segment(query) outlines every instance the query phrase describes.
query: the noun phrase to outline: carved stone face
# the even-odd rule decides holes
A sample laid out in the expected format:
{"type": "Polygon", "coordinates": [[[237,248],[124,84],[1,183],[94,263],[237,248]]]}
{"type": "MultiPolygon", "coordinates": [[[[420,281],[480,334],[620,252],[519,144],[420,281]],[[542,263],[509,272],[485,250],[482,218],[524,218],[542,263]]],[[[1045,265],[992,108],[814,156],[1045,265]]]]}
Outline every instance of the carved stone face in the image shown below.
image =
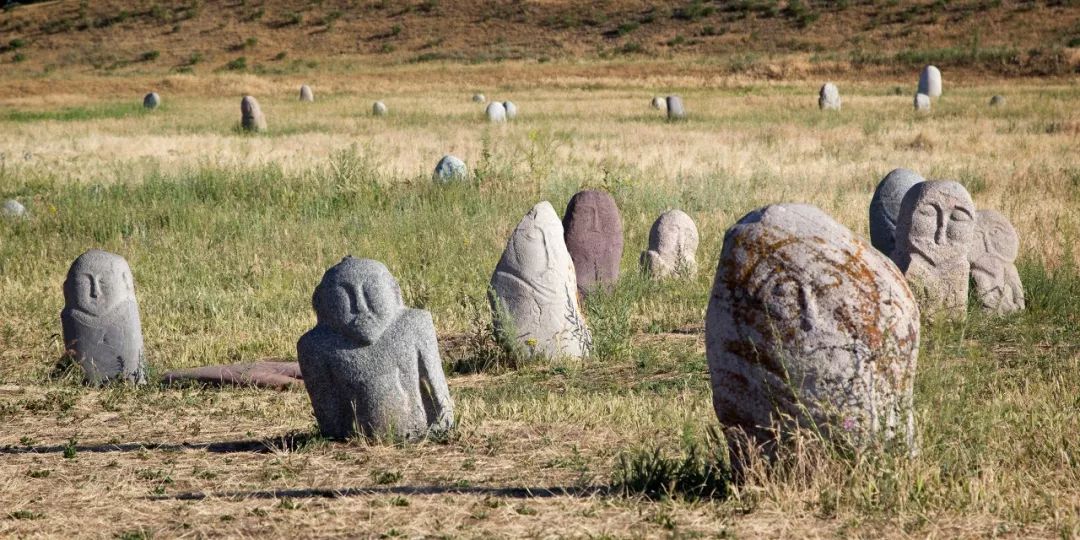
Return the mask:
{"type": "Polygon", "coordinates": [[[666,259],[674,261],[681,257],[694,258],[699,244],[699,236],[696,226],[691,217],[679,210],[671,210],[661,215],[650,232],[649,244],[651,249],[658,252],[666,259]]]}
{"type": "Polygon", "coordinates": [[[70,268],[64,284],[65,301],[67,306],[94,316],[99,316],[109,313],[118,305],[135,299],[133,280],[130,268],[126,261],[120,256],[100,250],[91,250],[78,257],[70,268]]]}
{"type": "Polygon", "coordinates": [[[979,210],[976,215],[977,226],[971,252],[973,259],[982,253],[988,253],[1007,262],[1014,262],[1018,255],[1019,245],[1019,238],[1014,228],[1005,216],[993,210],[979,210]]]}
{"type": "Polygon", "coordinates": [[[319,325],[325,325],[362,346],[367,346],[377,341],[385,330],[397,317],[404,307],[399,286],[386,267],[378,261],[346,257],[341,262],[327,270],[313,296],[313,303],[319,325]]]}
{"type": "Polygon", "coordinates": [[[975,229],[975,208],[970,196],[961,184],[950,181],[927,181],[914,185],[906,195],[902,203],[897,231],[897,239],[907,238],[906,248],[913,254],[918,253],[932,263],[951,260],[958,253],[966,253],[975,229]]]}
{"type": "Polygon", "coordinates": [[[564,249],[561,257],[553,242],[559,241],[563,235],[562,225],[550,204],[544,203],[535,206],[521,221],[512,236],[498,270],[512,274],[546,297],[553,296],[562,290],[562,278],[560,273],[550,271],[559,268],[569,268],[571,263],[564,249]]]}

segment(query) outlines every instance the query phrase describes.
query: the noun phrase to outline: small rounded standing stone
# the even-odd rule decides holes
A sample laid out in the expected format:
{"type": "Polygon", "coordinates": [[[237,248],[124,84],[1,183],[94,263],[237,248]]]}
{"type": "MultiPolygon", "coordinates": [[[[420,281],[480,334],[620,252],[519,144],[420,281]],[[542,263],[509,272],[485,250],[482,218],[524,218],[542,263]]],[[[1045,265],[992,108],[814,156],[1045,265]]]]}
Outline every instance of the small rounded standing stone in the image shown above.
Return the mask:
{"type": "Polygon", "coordinates": [[[472,95],[472,101],[476,103],[484,103],[486,102],[486,98],[483,94],[479,93],[472,95]]]}
{"type": "Polygon", "coordinates": [[[660,110],[666,110],[667,106],[665,98],[658,96],[654,96],[651,101],[650,105],[653,109],[660,110]]]}
{"type": "Polygon", "coordinates": [[[912,170],[904,168],[898,168],[891,171],[878,183],[869,206],[869,229],[872,245],[887,256],[891,256],[895,243],[895,231],[901,204],[904,197],[911,187],[925,180],[922,176],[912,170]]]}
{"type": "Polygon", "coordinates": [[[243,98],[241,104],[241,114],[242,112],[241,125],[245,131],[254,132],[258,132],[266,130],[266,121],[258,102],[254,97],[249,95],[243,98]]]}
{"type": "Polygon", "coordinates": [[[989,104],[993,107],[1005,105],[1005,100],[1004,96],[1000,95],[994,95],[990,100],[989,104]]]}
{"type": "Polygon", "coordinates": [[[156,92],[152,92],[145,95],[143,102],[143,106],[147,109],[156,109],[160,105],[161,101],[160,96],[156,92]]]}
{"type": "Polygon", "coordinates": [[[491,102],[486,109],[486,115],[489,122],[496,123],[505,123],[507,116],[505,106],[500,102],[491,102]]]}
{"type": "Polygon", "coordinates": [[[666,97],[666,107],[668,120],[681,120],[686,118],[686,115],[681,97],[676,95],[671,95],[666,97]]]}
{"type": "Polygon", "coordinates": [[[505,101],[503,104],[507,120],[512,120],[516,118],[517,112],[516,106],[513,102],[509,101],[505,101]]]}
{"type": "Polygon", "coordinates": [[[916,93],[913,103],[916,111],[930,111],[931,105],[931,101],[929,96],[923,93],[916,93]]]}
{"type": "Polygon", "coordinates": [[[314,100],[313,92],[309,86],[305,84],[300,87],[300,93],[299,100],[302,102],[313,102],[314,100]]]}
{"type": "Polygon", "coordinates": [[[0,213],[6,218],[24,218],[28,217],[28,213],[24,205],[13,199],[5,200],[2,206],[0,206],[0,213]]]}
{"type": "Polygon", "coordinates": [[[936,66],[929,65],[924,67],[920,75],[918,87],[918,93],[925,94],[933,99],[942,95],[942,79],[940,71],[936,66]]]}
{"type": "Polygon", "coordinates": [[[452,181],[464,179],[467,177],[468,171],[466,164],[460,159],[452,155],[445,155],[438,163],[433,174],[433,180],[438,183],[448,183],[452,181]]]}
{"type": "Polygon", "coordinates": [[[375,101],[372,106],[372,114],[375,116],[384,116],[388,114],[388,109],[386,105],[381,101],[375,101]]]}
{"type": "Polygon", "coordinates": [[[839,91],[836,85],[831,82],[827,82],[819,89],[819,109],[824,110],[841,110],[841,100],[839,91]]]}

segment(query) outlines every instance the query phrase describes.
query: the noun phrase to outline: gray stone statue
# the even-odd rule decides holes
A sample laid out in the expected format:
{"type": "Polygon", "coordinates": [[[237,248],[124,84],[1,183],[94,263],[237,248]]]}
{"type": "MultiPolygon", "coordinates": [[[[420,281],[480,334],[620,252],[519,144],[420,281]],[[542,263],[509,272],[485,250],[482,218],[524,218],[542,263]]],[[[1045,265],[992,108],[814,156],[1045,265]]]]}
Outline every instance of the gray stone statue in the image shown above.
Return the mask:
{"type": "Polygon", "coordinates": [[[140,319],[135,294],[133,277],[127,262],[118,255],[95,249],[81,255],[72,263],[63,286],[65,302],[61,317],[66,352],[77,361],[84,371],[87,383],[98,385],[114,380],[123,380],[139,384],[146,383],[146,368],[140,319]]]}
{"type": "Polygon", "coordinates": [[[920,331],[919,309],[903,277],[889,259],[815,207],[798,204],[771,205],[747,214],[726,232],[706,316],[706,349],[716,414],[727,430],[735,459],[742,460],[748,438],[771,456],[777,436],[797,426],[819,432],[828,438],[861,445],[874,438],[915,446],[912,400],[920,331]]]}
{"type": "Polygon", "coordinates": [[[989,103],[991,107],[1001,106],[1005,104],[1005,97],[1001,95],[993,95],[989,103]]]}
{"type": "Polygon", "coordinates": [[[495,101],[489,104],[486,109],[486,115],[489,122],[496,123],[505,123],[507,118],[506,111],[503,103],[495,101]]]}
{"type": "Polygon", "coordinates": [[[375,116],[384,116],[388,114],[388,109],[384,102],[380,101],[375,101],[372,106],[372,114],[375,116]]]}
{"type": "Polygon", "coordinates": [[[304,102],[313,102],[314,100],[313,91],[309,86],[305,84],[300,87],[299,101],[304,102]]]}
{"type": "Polygon", "coordinates": [[[621,216],[614,198],[606,192],[594,190],[585,190],[575,194],[569,202],[563,219],[564,239],[575,269],[578,290],[583,296],[599,288],[610,290],[618,282],[624,242],[621,216]]]}
{"type": "Polygon", "coordinates": [[[398,284],[385,266],[378,261],[347,257],[325,273],[313,296],[313,305],[317,318],[316,326],[301,337],[297,344],[298,361],[321,433],[330,438],[345,438],[360,434],[367,437],[410,440],[451,429],[453,422],[453,405],[442,368],[435,328],[429,312],[404,307],[398,284]]]}
{"type": "Polygon", "coordinates": [[[827,82],[819,89],[819,109],[824,110],[841,110],[841,100],[839,91],[836,85],[831,82],[827,82]]]}
{"type": "Polygon", "coordinates": [[[649,236],[649,249],[641,254],[640,258],[642,269],[653,278],[662,278],[670,276],[693,277],[697,272],[696,252],[699,242],[699,233],[692,218],[680,210],[674,209],[664,213],[653,223],[649,236]]]}
{"type": "Polygon", "coordinates": [[[565,244],[562,224],[550,203],[543,201],[534,206],[515,228],[491,279],[491,299],[496,329],[504,346],[527,352],[532,356],[547,357],[582,357],[588,353],[591,338],[578,304],[575,268],[565,244]]]}
{"type": "Polygon", "coordinates": [[[902,202],[895,233],[896,244],[891,258],[904,274],[924,313],[931,318],[942,316],[954,319],[965,318],[970,268],[968,252],[975,228],[975,207],[966,189],[958,182],[926,180],[913,186],[905,196],[902,202]]]}
{"type": "Polygon", "coordinates": [[[940,70],[936,67],[932,65],[926,65],[921,72],[918,87],[918,93],[924,94],[931,98],[941,97],[942,93],[942,80],[940,70]]]}
{"type": "Polygon", "coordinates": [[[878,183],[869,206],[869,231],[872,245],[887,256],[892,254],[895,244],[894,238],[897,220],[902,200],[904,196],[912,186],[925,180],[921,175],[909,169],[903,168],[898,168],[891,171],[878,183]]]}
{"type": "Polygon", "coordinates": [[[653,109],[660,110],[666,110],[667,105],[664,97],[658,96],[654,96],[651,101],[650,105],[653,109]]]}
{"type": "Polygon", "coordinates": [[[253,96],[246,96],[242,99],[241,106],[241,111],[242,115],[241,122],[241,126],[243,130],[251,132],[258,132],[266,130],[266,121],[258,102],[253,96]]]}
{"type": "Polygon", "coordinates": [[[16,200],[12,199],[9,199],[4,201],[2,205],[0,205],[0,215],[6,218],[13,219],[20,218],[24,219],[30,216],[25,206],[16,200]]]}
{"type": "Polygon", "coordinates": [[[157,108],[161,102],[160,96],[156,92],[152,92],[145,95],[143,103],[144,108],[152,110],[157,108]]]}
{"type": "Polygon", "coordinates": [[[448,183],[457,180],[463,180],[467,178],[468,173],[468,169],[465,163],[460,159],[452,155],[445,155],[438,163],[433,174],[433,180],[437,183],[448,183]]]}
{"type": "Polygon", "coordinates": [[[486,97],[481,93],[476,93],[471,98],[474,103],[481,103],[481,104],[486,102],[486,97]]]}
{"type": "Polygon", "coordinates": [[[517,114],[517,107],[513,102],[509,101],[505,101],[503,104],[507,120],[512,120],[516,118],[517,114]]]}
{"type": "Polygon", "coordinates": [[[915,97],[913,102],[914,108],[917,112],[926,112],[930,111],[931,105],[931,101],[929,97],[925,94],[921,93],[917,93],[915,97]]]}
{"type": "Polygon", "coordinates": [[[975,295],[982,309],[999,314],[1008,314],[1025,309],[1024,289],[1015,264],[1019,249],[1019,238],[1013,226],[1005,216],[993,210],[978,210],[976,214],[976,226],[969,252],[971,276],[975,286],[975,295]]]}
{"type": "Polygon", "coordinates": [[[671,95],[666,97],[666,107],[668,120],[681,120],[686,118],[686,114],[681,97],[676,95],[671,95]]]}

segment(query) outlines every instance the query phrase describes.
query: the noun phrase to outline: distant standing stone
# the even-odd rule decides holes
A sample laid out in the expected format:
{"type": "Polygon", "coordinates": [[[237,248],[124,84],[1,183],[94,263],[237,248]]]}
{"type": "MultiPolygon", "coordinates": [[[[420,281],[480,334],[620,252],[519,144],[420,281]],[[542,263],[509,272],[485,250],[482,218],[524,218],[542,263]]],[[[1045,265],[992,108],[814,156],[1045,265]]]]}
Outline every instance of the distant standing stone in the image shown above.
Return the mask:
{"type": "Polygon", "coordinates": [[[241,125],[245,131],[254,132],[266,131],[266,123],[265,118],[257,100],[251,96],[246,96],[242,99],[241,106],[241,114],[242,112],[241,125]]]}
{"type": "Polygon", "coordinates": [[[156,109],[160,104],[161,100],[159,95],[155,91],[150,93],[146,94],[143,101],[143,105],[145,109],[156,109]]]}
{"type": "Polygon", "coordinates": [[[965,318],[970,269],[968,253],[975,230],[975,208],[970,195],[961,184],[951,181],[926,180],[913,186],[905,195],[900,208],[895,236],[896,244],[891,258],[904,274],[924,313],[931,319],[941,316],[953,319],[965,318]]]}
{"type": "Polygon", "coordinates": [[[921,93],[917,93],[914,99],[914,107],[916,111],[929,111],[931,107],[931,101],[928,95],[921,93]]]}
{"type": "Polygon", "coordinates": [[[969,252],[971,274],[975,287],[975,296],[984,310],[1000,314],[1006,314],[1023,310],[1025,306],[1024,290],[1015,263],[1019,249],[1019,240],[1016,230],[1005,216],[993,210],[977,210],[976,217],[976,228],[969,252]]]}
{"type": "Polygon", "coordinates": [[[491,102],[486,109],[486,115],[489,121],[493,123],[506,123],[506,110],[504,106],[501,102],[491,102]]]}
{"type": "Polygon", "coordinates": [[[826,82],[820,89],[819,94],[819,108],[822,110],[841,110],[841,100],[839,91],[836,85],[830,82],[826,82]]]}
{"type": "Polygon", "coordinates": [[[696,252],[699,242],[699,233],[692,218],[680,210],[675,209],[663,213],[653,224],[649,236],[649,249],[641,254],[641,265],[643,270],[653,278],[661,278],[671,276],[694,277],[697,272],[696,252]]]}
{"type": "Polygon", "coordinates": [[[665,98],[660,96],[656,96],[652,98],[650,105],[653,109],[662,110],[666,110],[667,104],[665,98]]]}
{"type": "Polygon", "coordinates": [[[726,232],[706,316],[706,350],[716,415],[726,428],[737,468],[745,456],[744,434],[771,456],[776,445],[774,425],[786,433],[796,425],[815,430],[830,439],[864,444],[873,439],[899,441],[914,449],[913,385],[916,369],[920,328],[919,309],[899,270],[884,256],[812,205],[778,204],[750,212],[726,232]]]}
{"type": "Polygon", "coordinates": [[[87,382],[96,385],[118,379],[140,384],[145,382],[146,369],[140,320],[132,274],[127,262],[118,255],[95,249],[80,255],[70,267],[64,285],[65,307],[61,314],[63,333],[66,350],[83,368],[87,382]]]}
{"type": "Polygon", "coordinates": [[[604,191],[585,190],[574,195],[569,202],[563,220],[564,238],[576,271],[577,287],[582,296],[600,287],[608,291],[618,282],[624,239],[620,213],[613,197],[604,191]]]}
{"type": "Polygon", "coordinates": [[[460,159],[452,155],[446,155],[438,162],[433,175],[433,180],[438,183],[447,183],[456,180],[461,180],[467,178],[468,170],[466,164],[460,159]]]}
{"type": "Polygon", "coordinates": [[[314,98],[312,90],[308,85],[302,85],[300,88],[300,93],[299,100],[302,102],[313,102],[314,98]]]}
{"type": "Polygon", "coordinates": [[[940,97],[942,94],[942,80],[940,70],[932,64],[924,67],[920,75],[918,87],[918,93],[924,94],[932,98],[940,97]]]}
{"type": "Polygon", "coordinates": [[[386,105],[381,101],[375,101],[372,106],[372,114],[375,116],[384,116],[388,114],[388,109],[386,105]]]}
{"type": "Polygon", "coordinates": [[[497,335],[505,347],[527,351],[532,357],[582,357],[588,354],[591,338],[577,300],[577,287],[574,264],[564,242],[562,225],[550,202],[542,201],[534,206],[519,223],[509,238],[506,248],[491,279],[491,301],[497,335]]]}
{"type": "Polygon", "coordinates": [[[508,120],[512,120],[516,118],[517,112],[517,107],[513,102],[507,101],[503,103],[506,117],[508,120]]]}
{"type": "Polygon", "coordinates": [[[13,199],[9,199],[4,201],[3,205],[0,208],[0,215],[6,218],[24,218],[28,217],[27,208],[19,202],[13,199]]]}
{"type": "Polygon", "coordinates": [[[666,104],[667,116],[669,120],[678,120],[685,119],[686,115],[681,97],[674,95],[666,97],[666,104]]]}
{"type": "Polygon", "coordinates": [[[486,98],[483,94],[477,93],[472,96],[472,101],[476,103],[484,103],[486,102],[486,98]]]}
{"type": "Polygon", "coordinates": [[[398,284],[385,266],[378,261],[348,257],[326,271],[311,300],[318,320],[316,326],[300,338],[297,344],[298,361],[321,433],[329,438],[345,438],[360,434],[367,437],[409,440],[450,430],[453,423],[453,405],[442,367],[435,328],[429,311],[405,308],[398,284]]]}
{"type": "Polygon", "coordinates": [[[1005,104],[1005,100],[1004,96],[998,95],[993,95],[989,103],[991,107],[1001,106],[1005,104]]]}
{"type": "Polygon", "coordinates": [[[869,206],[869,231],[872,245],[888,257],[892,254],[895,244],[895,230],[901,204],[904,196],[912,186],[925,180],[917,173],[909,169],[899,168],[891,171],[878,183],[869,206]]]}

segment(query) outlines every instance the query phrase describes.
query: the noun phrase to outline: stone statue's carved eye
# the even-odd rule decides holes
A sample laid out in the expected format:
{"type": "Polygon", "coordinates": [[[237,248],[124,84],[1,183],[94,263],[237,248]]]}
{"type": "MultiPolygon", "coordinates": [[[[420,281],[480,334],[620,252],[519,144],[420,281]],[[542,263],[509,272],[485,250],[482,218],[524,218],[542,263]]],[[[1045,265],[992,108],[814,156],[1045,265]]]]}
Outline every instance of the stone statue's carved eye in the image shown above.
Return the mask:
{"type": "Polygon", "coordinates": [[[968,221],[972,220],[972,215],[963,209],[957,208],[952,211],[950,218],[954,221],[961,222],[968,221]]]}
{"type": "Polygon", "coordinates": [[[919,207],[918,212],[919,215],[931,218],[935,217],[937,213],[936,209],[931,205],[923,205],[919,207]]]}

